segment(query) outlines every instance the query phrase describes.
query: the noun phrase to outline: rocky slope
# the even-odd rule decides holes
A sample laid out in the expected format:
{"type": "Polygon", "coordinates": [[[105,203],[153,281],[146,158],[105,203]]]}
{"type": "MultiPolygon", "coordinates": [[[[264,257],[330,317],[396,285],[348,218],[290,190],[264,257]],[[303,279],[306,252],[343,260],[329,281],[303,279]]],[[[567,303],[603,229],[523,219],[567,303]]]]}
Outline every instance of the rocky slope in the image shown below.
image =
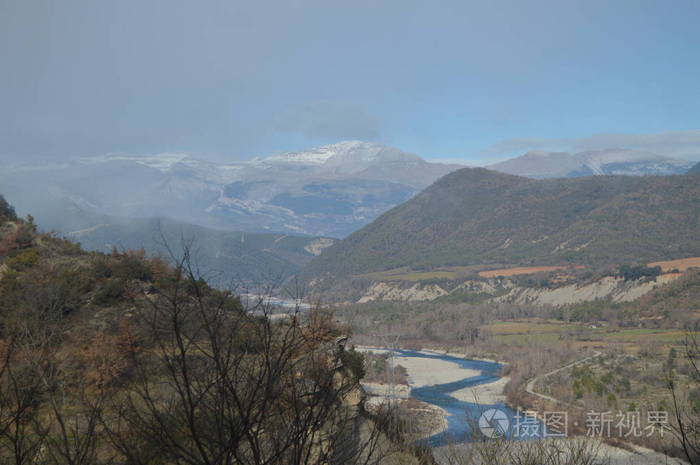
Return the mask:
{"type": "Polygon", "coordinates": [[[620,278],[609,276],[586,284],[572,284],[556,287],[530,287],[521,285],[508,279],[498,278],[486,280],[467,280],[455,286],[443,286],[439,284],[398,282],[376,282],[361,291],[356,303],[365,303],[375,301],[435,301],[445,297],[454,296],[463,301],[480,301],[486,303],[500,303],[560,306],[602,300],[613,302],[628,302],[633,301],[658,288],[679,278],[678,274],[661,275],[655,280],[638,280],[630,282],[620,278]]]}

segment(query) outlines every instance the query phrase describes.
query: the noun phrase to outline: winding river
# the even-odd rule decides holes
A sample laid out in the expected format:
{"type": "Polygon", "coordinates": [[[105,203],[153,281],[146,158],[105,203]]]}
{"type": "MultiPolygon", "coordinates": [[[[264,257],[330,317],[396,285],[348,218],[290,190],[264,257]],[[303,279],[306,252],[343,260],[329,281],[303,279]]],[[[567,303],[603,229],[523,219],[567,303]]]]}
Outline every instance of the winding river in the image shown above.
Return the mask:
{"type": "Polygon", "coordinates": [[[494,408],[496,412],[496,419],[501,418],[499,425],[504,426],[504,432],[507,437],[535,439],[541,435],[543,430],[541,422],[537,421],[530,423],[530,430],[535,432],[524,436],[518,429],[525,425],[526,421],[503,403],[489,404],[474,402],[468,402],[455,398],[450,394],[462,389],[490,383],[498,380],[502,365],[495,362],[465,359],[453,356],[406,350],[396,350],[395,355],[402,357],[415,357],[445,361],[456,364],[465,369],[476,371],[480,374],[449,383],[415,387],[411,389],[411,396],[421,401],[440,407],[447,412],[447,429],[426,439],[426,444],[432,447],[437,447],[452,442],[465,442],[483,432],[479,426],[484,425],[482,415],[493,417],[494,408]],[[532,428],[533,423],[536,427],[532,428]]]}

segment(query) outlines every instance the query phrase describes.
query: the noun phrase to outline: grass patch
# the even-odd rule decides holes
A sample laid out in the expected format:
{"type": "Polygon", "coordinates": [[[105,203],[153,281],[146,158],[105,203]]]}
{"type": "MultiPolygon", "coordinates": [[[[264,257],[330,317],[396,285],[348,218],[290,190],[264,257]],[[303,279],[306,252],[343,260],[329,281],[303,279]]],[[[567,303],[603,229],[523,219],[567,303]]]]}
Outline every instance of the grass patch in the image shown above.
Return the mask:
{"type": "Polygon", "coordinates": [[[589,346],[607,346],[608,348],[616,346],[628,353],[638,353],[641,344],[657,343],[666,347],[682,345],[686,335],[685,331],[679,330],[638,328],[620,329],[613,329],[606,327],[595,327],[582,323],[570,323],[553,320],[530,319],[511,321],[495,321],[480,327],[481,331],[488,332],[495,341],[505,344],[519,344],[531,342],[552,342],[560,340],[566,340],[577,344],[589,346]]]}

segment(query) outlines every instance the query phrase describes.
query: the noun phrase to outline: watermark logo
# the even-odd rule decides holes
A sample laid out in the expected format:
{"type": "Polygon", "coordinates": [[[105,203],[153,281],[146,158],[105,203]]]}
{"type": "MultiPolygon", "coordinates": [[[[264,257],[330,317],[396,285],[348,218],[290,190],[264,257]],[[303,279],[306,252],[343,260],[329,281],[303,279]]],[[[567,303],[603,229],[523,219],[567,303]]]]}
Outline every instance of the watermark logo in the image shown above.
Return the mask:
{"type": "Polygon", "coordinates": [[[484,412],[479,419],[478,423],[481,433],[488,438],[500,438],[505,436],[509,429],[510,425],[509,419],[506,413],[499,409],[489,409],[484,412]]]}
{"type": "MultiPolygon", "coordinates": [[[[569,435],[569,421],[568,412],[563,411],[557,412],[518,411],[513,415],[512,420],[504,410],[496,409],[488,409],[482,413],[478,421],[478,427],[485,438],[498,439],[508,436],[514,439],[563,438],[569,435]]],[[[645,411],[645,415],[638,410],[625,412],[621,411],[616,412],[610,411],[602,412],[588,411],[585,416],[585,425],[577,418],[572,419],[571,424],[578,428],[585,426],[585,435],[589,437],[609,438],[650,437],[655,434],[663,437],[665,432],[669,430],[669,416],[667,411],[645,411]]]]}
{"type": "Polygon", "coordinates": [[[625,412],[620,411],[616,412],[609,411],[603,412],[588,411],[586,415],[586,435],[590,437],[650,437],[655,434],[663,437],[665,431],[669,429],[669,419],[668,412],[664,411],[646,411],[646,422],[642,421],[642,416],[639,410],[625,412]]]}

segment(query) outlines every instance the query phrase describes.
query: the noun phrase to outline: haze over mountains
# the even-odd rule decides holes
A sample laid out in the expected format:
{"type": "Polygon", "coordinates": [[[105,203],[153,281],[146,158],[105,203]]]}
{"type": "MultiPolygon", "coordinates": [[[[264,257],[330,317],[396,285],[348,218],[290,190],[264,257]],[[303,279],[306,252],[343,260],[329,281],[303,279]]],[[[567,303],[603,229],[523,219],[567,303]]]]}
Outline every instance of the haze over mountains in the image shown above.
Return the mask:
{"type": "MultiPolygon", "coordinates": [[[[538,198],[537,190],[513,190],[514,185],[526,184],[527,178],[500,177],[493,171],[480,175],[447,176],[413,200],[408,200],[441,177],[459,169],[460,165],[427,162],[418,156],[375,143],[348,141],[299,152],[290,152],[234,163],[215,163],[176,153],[144,157],[120,154],[77,159],[61,164],[22,164],[6,167],[0,175],[0,189],[22,214],[31,213],[41,228],[56,231],[80,242],[88,249],[104,251],[114,246],[121,248],[145,248],[148,253],[164,252],[161,233],[176,247],[185,239],[198,238],[201,264],[204,270],[220,275],[219,282],[244,278],[258,281],[287,278],[332,242],[331,237],[346,237],[397,205],[410,201],[391,213],[407,208],[406,227],[397,223],[372,246],[351,252],[340,252],[368,231],[359,231],[329,254],[313,264],[311,270],[340,253],[348,255],[338,262],[359,272],[372,269],[361,262],[367,253],[382,258],[382,266],[425,264],[428,256],[437,263],[444,257],[462,257],[466,252],[439,235],[441,219],[425,217],[426,211],[412,209],[425,198],[437,195],[441,199],[430,206],[434,214],[449,210],[455,202],[466,202],[492,213],[506,211],[505,219],[516,219],[522,212],[506,206],[519,205],[518,196],[538,198]],[[456,183],[455,199],[440,191],[445,183],[456,183]],[[505,181],[504,185],[482,200],[483,193],[505,181]],[[420,258],[416,263],[405,259],[407,254],[420,258]],[[248,232],[248,242],[242,243],[242,231],[248,232]],[[405,242],[409,249],[392,249],[405,242]],[[404,230],[413,232],[403,237],[404,230]]],[[[608,150],[575,154],[534,152],[488,167],[495,170],[536,178],[574,177],[598,174],[681,174],[693,163],[652,154],[625,150],[608,150]]],[[[567,214],[576,217],[580,199],[592,194],[576,190],[548,200],[559,209],[573,209],[567,214]]],[[[500,224],[494,229],[485,227],[468,242],[478,248],[482,241],[506,239],[500,224]]],[[[452,211],[451,229],[464,232],[469,211],[452,211]]],[[[615,182],[622,186],[637,186],[640,180],[623,178],[615,182]]],[[[551,241],[571,239],[563,233],[542,243],[549,248],[551,241]]],[[[517,226],[523,230],[538,230],[538,224],[517,226]]],[[[368,230],[372,230],[387,221],[384,216],[368,230]]],[[[599,187],[608,193],[622,193],[615,188],[599,187]]],[[[592,179],[580,185],[598,189],[592,179]]],[[[514,241],[520,236],[512,232],[506,234],[514,241]]],[[[507,252],[521,249],[516,243],[507,252]]],[[[561,184],[565,190],[574,184],[561,184]]],[[[529,212],[536,217],[544,212],[529,212]]]]}
{"type": "MultiPolygon", "coordinates": [[[[243,162],[220,164],[202,161],[183,154],[166,154],[150,157],[140,157],[118,154],[77,160],[57,166],[22,165],[7,167],[0,176],[1,189],[17,206],[20,211],[31,212],[42,222],[38,213],[49,200],[65,199],[87,211],[123,217],[144,217],[163,216],[207,227],[248,231],[342,237],[364,225],[386,210],[408,199],[438,178],[460,166],[428,162],[415,155],[377,144],[354,141],[348,141],[299,152],[290,152],[243,162]]],[[[60,225],[54,224],[61,232],[69,232],[60,225]]]]}
{"type": "Polygon", "coordinates": [[[203,227],[166,218],[126,218],[95,214],[76,209],[70,215],[70,232],[65,236],[72,241],[79,242],[85,249],[108,253],[113,249],[120,251],[144,249],[150,255],[159,255],[176,262],[181,260],[187,248],[193,262],[209,284],[224,288],[232,288],[278,285],[295,273],[305,264],[335,241],[330,238],[288,235],[277,233],[250,233],[238,231],[225,231],[203,227]]]}
{"type": "MultiPolygon", "coordinates": [[[[0,175],[1,190],[24,212],[32,212],[43,223],[41,212],[46,210],[46,204],[62,201],[64,205],[72,204],[88,212],[125,217],[166,217],[206,227],[242,231],[344,237],[368,223],[385,211],[407,200],[442,176],[463,166],[429,162],[416,155],[375,143],[347,141],[299,152],[288,152],[242,162],[218,163],[203,161],[186,154],[169,153],[146,157],[119,154],[77,159],[57,165],[22,164],[6,167],[0,175]]],[[[607,150],[572,154],[557,152],[531,152],[516,158],[487,166],[496,171],[535,178],[568,177],[605,174],[643,175],[652,174],[682,174],[692,166],[691,162],[648,153],[625,150],[607,150]]],[[[52,220],[50,227],[67,233],[70,229],[52,220]]]]}

